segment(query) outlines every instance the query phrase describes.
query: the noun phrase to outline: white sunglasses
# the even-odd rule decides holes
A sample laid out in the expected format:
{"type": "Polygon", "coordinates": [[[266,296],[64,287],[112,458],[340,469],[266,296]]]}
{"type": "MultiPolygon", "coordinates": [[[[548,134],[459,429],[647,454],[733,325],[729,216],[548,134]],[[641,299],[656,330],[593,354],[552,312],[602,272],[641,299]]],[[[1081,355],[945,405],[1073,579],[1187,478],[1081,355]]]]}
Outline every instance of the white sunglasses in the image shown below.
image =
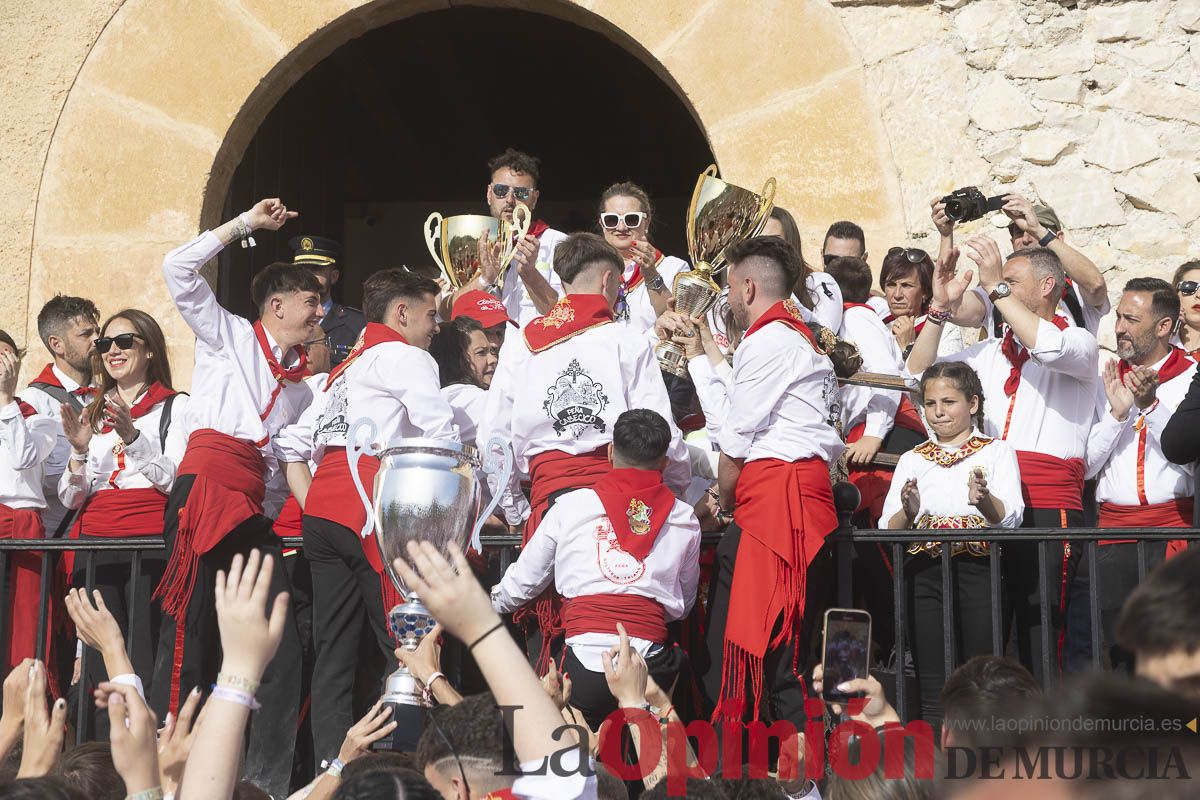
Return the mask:
{"type": "Polygon", "coordinates": [[[621,214],[609,212],[600,214],[600,222],[603,227],[608,230],[613,230],[617,229],[620,223],[624,222],[625,227],[631,229],[639,227],[647,216],[645,212],[629,212],[621,214]]]}

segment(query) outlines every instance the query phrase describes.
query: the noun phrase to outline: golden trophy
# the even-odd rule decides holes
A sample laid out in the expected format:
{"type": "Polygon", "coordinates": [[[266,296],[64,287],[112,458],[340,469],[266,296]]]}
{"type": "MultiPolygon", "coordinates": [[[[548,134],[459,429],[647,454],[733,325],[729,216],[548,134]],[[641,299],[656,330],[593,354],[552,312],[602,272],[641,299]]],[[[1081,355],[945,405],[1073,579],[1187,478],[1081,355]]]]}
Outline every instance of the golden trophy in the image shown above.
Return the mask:
{"type": "Polygon", "coordinates": [[[531,212],[522,202],[514,207],[512,223],[502,222],[491,216],[477,215],[459,215],[446,217],[435,211],[425,220],[424,229],[427,248],[453,290],[457,290],[474,280],[480,272],[479,244],[486,234],[491,245],[497,250],[500,263],[499,283],[515,253],[517,243],[526,235],[531,222],[531,212]]]}
{"type": "MultiPolygon", "coordinates": [[[[676,312],[695,318],[707,311],[722,290],[712,277],[726,267],[725,252],[728,248],[760,233],[772,209],[776,183],[775,178],[768,178],[760,195],[718,179],[716,165],[711,165],[698,177],[686,220],[689,252],[694,268],[676,276],[672,287],[676,312]]],[[[672,341],[664,341],[654,348],[661,370],[680,377],[687,377],[686,359],[682,346],[672,341]]]]}

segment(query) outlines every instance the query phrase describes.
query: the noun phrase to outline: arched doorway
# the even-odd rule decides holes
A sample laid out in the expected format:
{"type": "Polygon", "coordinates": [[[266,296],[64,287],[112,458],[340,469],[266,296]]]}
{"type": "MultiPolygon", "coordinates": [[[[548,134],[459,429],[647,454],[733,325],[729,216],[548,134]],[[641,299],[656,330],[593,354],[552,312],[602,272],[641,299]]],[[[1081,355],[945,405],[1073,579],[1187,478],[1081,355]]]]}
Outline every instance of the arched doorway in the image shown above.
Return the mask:
{"type": "MultiPolygon", "coordinates": [[[[482,213],[487,160],[511,145],[542,158],[541,198],[536,214],[561,230],[594,230],[596,200],[605,186],[626,178],[644,185],[657,205],[652,239],[666,252],[686,256],[684,217],[696,175],[715,158],[689,106],[647,66],[600,33],[548,15],[508,9],[457,6],[392,22],[347,42],[306,73],[273,107],[247,147],[231,181],[225,205],[228,216],[264,196],[279,196],[301,212],[300,222],[287,230],[331,236],[344,244],[341,301],[359,306],[362,280],[375,268],[430,262],[421,227],[429,213],[482,213]]],[[[226,251],[218,283],[225,305],[248,314],[249,271],[242,251],[226,251]]],[[[255,267],[290,258],[285,236],[271,238],[252,252],[255,267]]]]}

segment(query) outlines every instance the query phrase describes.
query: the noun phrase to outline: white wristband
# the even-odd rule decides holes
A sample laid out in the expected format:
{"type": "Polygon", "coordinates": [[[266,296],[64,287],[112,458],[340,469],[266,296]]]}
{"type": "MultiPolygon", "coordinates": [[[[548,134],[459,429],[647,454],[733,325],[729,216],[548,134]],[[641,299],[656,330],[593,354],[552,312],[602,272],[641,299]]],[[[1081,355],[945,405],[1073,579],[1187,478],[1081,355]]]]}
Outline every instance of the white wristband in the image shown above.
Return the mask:
{"type": "Polygon", "coordinates": [[[247,692],[225,686],[218,686],[214,685],[209,699],[215,699],[224,700],[242,705],[253,711],[261,708],[261,704],[257,701],[253,695],[247,692]]]}

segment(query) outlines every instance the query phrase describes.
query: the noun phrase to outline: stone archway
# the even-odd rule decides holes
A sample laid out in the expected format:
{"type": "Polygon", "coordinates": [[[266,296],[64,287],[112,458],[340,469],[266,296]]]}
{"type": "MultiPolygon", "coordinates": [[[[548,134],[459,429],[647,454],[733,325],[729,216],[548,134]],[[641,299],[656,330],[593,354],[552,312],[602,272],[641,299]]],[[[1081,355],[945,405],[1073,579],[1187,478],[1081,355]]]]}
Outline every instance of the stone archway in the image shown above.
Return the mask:
{"type": "Polygon", "coordinates": [[[190,373],[191,336],[175,313],[157,275],[164,251],[218,222],[229,181],[245,147],[270,108],[307,70],[356,35],[409,16],[454,5],[510,6],[553,16],[603,33],[646,64],[690,105],[727,179],[752,186],[771,174],[780,181],[777,202],[795,212],[811,242],[830,220],[851,213],[870,231],[901,229],[896,176],[876,109],[863,80],[860,62],[828,0],[704,0],[698,3],[646,3],[641,0],[378,0],[314,0],[283,4],[266,0],[192,0],[186,3],[127,0],[112,18],[90,52],[63,107],[43,169],[30,262],[30,334],[37,307],[56,290],[92,295],[106,314],[134,304],[154,313],[163,323],[180,377],[190,373]]]}

